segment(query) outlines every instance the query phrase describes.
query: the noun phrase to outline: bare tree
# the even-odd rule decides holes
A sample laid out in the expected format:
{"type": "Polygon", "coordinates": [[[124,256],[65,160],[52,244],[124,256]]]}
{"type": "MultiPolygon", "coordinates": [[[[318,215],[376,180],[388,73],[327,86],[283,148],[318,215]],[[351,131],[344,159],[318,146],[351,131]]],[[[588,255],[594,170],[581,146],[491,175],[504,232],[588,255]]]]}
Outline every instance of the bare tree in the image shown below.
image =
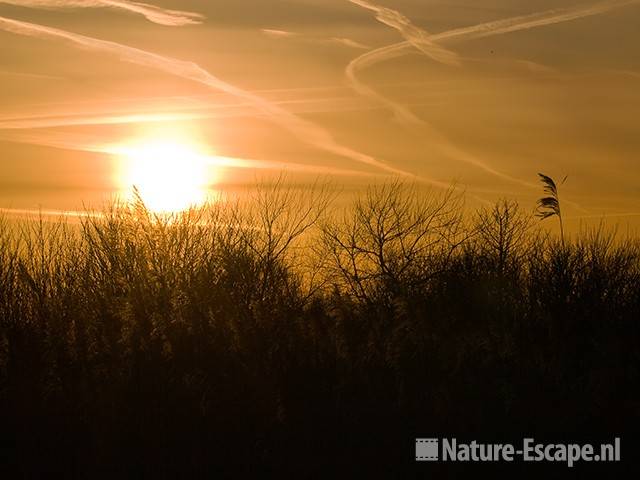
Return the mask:
{"type": "MultiPolygon", "coordinates": [[[[259,259],[263,274],[263,290],[267,289],[270,282],[276,281],[279,268],[285,264],[299,273],[310,270],[302,268],[304,262],[308,268],[311,237],[311,232],[325,213],[333,198],[328,185],[316,180],[310,188],[298,189],[293,186],[287,186],[285,175],[280,175],[273,184],[264,182],[258,185],[255,192],[248,200],[248,204],[238,211],[237,222],[244,225],[241,231],[247,245],[259,259]]],[[[305,279],[310,292],[315,291],[317,276],[312,273],[305,279]]]]}
{"type": "Polygon", "coordinates": [[[436,267],[432,261],[436,257],[445,262],[465,238],[462,232],[462,198],[453,187],[442,194],[423,195],[415,186],[408,186],[396,182],[369,188],[365,194],[356,200],[353,210],[346,211],[342,220],[323,225],[323,245],[327,253],[328,267],[335,280],[345,285],[353,295],[362,300],[370,300],[378,287],[385,286],[388,291],[394,291],[402,286],[409,287],[422,284],[433,274],[436,267]]]}
{"type": "Polygon", "coordinates": [[[483,208],[477,212],[476,228],[478,243],[481,252],[495,260],[498,271],[504,273],[509,263],[513,261],[517,264],[529,252],[529,234],[532,223],[532,217],[521,210],[517,202],[504,199],[499,201],[491,208],[483,208]]]}

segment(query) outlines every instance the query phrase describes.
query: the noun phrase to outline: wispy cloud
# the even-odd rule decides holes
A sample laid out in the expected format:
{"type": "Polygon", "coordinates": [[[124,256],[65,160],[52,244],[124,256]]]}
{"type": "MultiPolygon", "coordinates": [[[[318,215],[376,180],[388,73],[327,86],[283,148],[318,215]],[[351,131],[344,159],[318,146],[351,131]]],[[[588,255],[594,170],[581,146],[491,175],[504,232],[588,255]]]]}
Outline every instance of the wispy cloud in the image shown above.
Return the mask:
{"type": "Polygon", "coordinates": [[[611,0],[565,9],[558,9],[527,15],[523,15],[452,30],[432,35],[412,26],[411,22],[398,12],[387,8],[377,6],[365,0],[347,0],[350,2],[374,11],[380,21],[400,31],[407,40],[373,50],[362,55],[350,62],[346,69],[346,76],[353,89],[360,94],[373,99],[391,110],[399,120],[408,125],[428,127],[442,152],[464,162],[475,166],[497,177],[535,188],[536,184],[518,179],[498,171],[480,159],[461,150],[434,129],[426,122],[419,118],[406,106],[385,97],[359,79],[358,72],[384,61],[414,53],[416,48],[423,53],[434,60],[448,65],[459,64],[460,58],[454,53],[448,50],[445,56],[434,55],[432,48],[439,47],[439,43],[476,39],[551,25],[605,13],[617,8],[640,3],[640,0],[611,0]],[[416,38],[423,47],[416,45],[416,38]]]}
{"type": "Polygon", "coordinates": [[[375,90],[359,80],[356,71],[364,66],[378,62],[381,57],[387,59],[391,56],[404,55],[405,46],[412,51],[416,48],[421,52],[436,61],[451,66],[460,66],[460,58],[456,53],[439,46],[430,39],[434,37],[424,30],[413,25],[409,19],[399,12],[394,10],[376,5],[364,0],[347,0],[353,3],[373,11],[379,21],[399,31],[407,40],[401,44],[401,49],[396,44],[366,53],[349,64],[346,69],[346,75],[354,89],[360,94],[373,98],[391,110],[400,121],[408,125],[421,127],[428,130],[433,146],[439,150],[444,155],[474,166],[500,179],[528,186],[535,187],[534,183],[524,181],[497,170],[484,161],[462,150],[429,124],[419,118],[405,105],[400,104],[379,94],[375,90]]]}
{"type": "Polygon", "coordinates": [[[294,32],[287,31],[275,29],[262,29],[261,31],[265,34],[269,36],[283,38],[287,38],[294,37],[298,36],[298,34],[294,32]]]}
{"type": "Polygon", "coordinates": [[[250,169],[260,169],[278,171],[285,171],[297,172],[320,175],[333,175],[359,177],[374,175],[357,170],[337,168],[327,166],[303,164],[294,162],[272,161],[256,159],[248,159],[233,157],[217,156],[211,158],[211,163],[218,167],[226,167],[250,169]]]}
{"type": "MultiPolygon", "coordinates": [[[[105,154],[118,157],[126,155],[127,149],[120,144],[110,144],[95,135],[46,130],[47,131],[32,131],[0,132],[0,141],[7,141],[37,145],[60,149],[105,154]]],[[[261,159],[245,158],[216,155],[207,155],[202,157],[212,167],[218,168],[223,167],[245,169],[285,171],[297,172],[310,174],[358,177],[375,176],[375,174],[358,170],[329,166],[313,165],[290,161],[274,161],[261,159]]]]}
{"type": "Polygon", "coordinates": [[[275,29],[261,29],[262,33],[274,38],[294,38],[313,43],[339,45],[357,49],[369,49],[370,47],[349,38],[337,37],[321,37],[304,35],[294,32],[275,29]]]}
{"type": "Polygon", "coordinates": [[[523,15],[467,27],[452,30],[434,35],[431,41],[438,42],[456,39],[467,40],[499,35],[557,24],[603,14],[619,8],[640,3],[640,0],[606,0],[600,2],[563,9],[556,9],[527,15],[523,15]]]}
{"type": "Polygon", "coordinates": [[[82,211],[77,211],[73,210],[67,211],[63,210],[41,209],[28,209],[8,208],[0,207],[0,213],[20,218],[39,217],[55,217],[56,219],[67,218],[103,218],[103,214],[98,212],[82,211]]]}
{"type": "Polygon", "coordinates": [[[626,76],[634,78],[640,79],[640,72],[625,70],[609,70],[606,72],[613,74],[626,76]]]}
{"type": "Polygon", "coordinates": [[[152,113],[137,113],[121,115],[115,114],[93,115],[88,115],[32,116],[9,118],[0,119],[0,130],[15,130],[49,128],[60,127],[79,126],[104,125],[131,124],[165,122],[173,122],[206,118],[209,117],[205,114],[191,113],[164,113],[160,114],[152,113]]]}
{"type": "Polygon", "coordinates": [[[520,59],[515,61],[516,65],[522,67],[527,70],[533,73],[540,74],[558,74],[557,70],[552,67],[536,62],[528,60],[520,59]]]}
{"type": "MultiPolygon", "coordinates": [[[[455,29],[432,35],[428,37],[430,42],[437,43],[470,40],[536,28],[566,22],[597,15],[603,14],[615,9],[640,3],[640,0],[610,0],[593,4],[577,6],[569,9],[557,9],[526,15],[517,16],[467,27],[455,29]]],[[[416,46],[408,40],[370,51],[353,60],[347,67],[347,75],[358,91],[358,82],[353,77],[358,71],[371,67],[379,63],[413,53],[416,46]]],[[[347,0],[353,3],[360,4],[369,3],[362,0],[347,0]]]]}
{"type": "Polygon", "coordinates": [[[36,73],[17,71],[0,70],[0,76],[10,76],[17,77],[38,79],[53,80],[62,80],[62,77],[48,75],[36,73]]]}
{"type": "Polygon", "coordinates": [[[398,120],[406,124],[420,125],[424,122],[410,111],[406,106],[396,102],[380,94],[374,89],[359,79],[358,72],[378,63],[402,56],[415,51],[413,45],[407,42],[400,43],[376,49],[363,54],[352,61],[347,65],[345,72],[348,81],[351,87],[359,94],[370,98],[383,105],[393,112],[398,120]]]}
{"type": "MultiPolygon", "coordinates": [[[[235,118],[255,115],[255,109],[249,102],[221,103],[206,99],[194,100],[192,105],[187,106],[188,101],[184,99],[179,106],[152,106],[136,105],[135,109],[129,108],[114,108],[113,105],[89,108],[80,105],[77,111],[68,111],[57,114],[29,114],[0,116],[0,130],[40,129],[45,128],[97,125],[105,125],[174,122],[207,119],[235,118]],[[200,105],[195,104],[202,101],[200,105]]],[[[361,111],[383,108],[360,97],[343,96],[341,97],[321,97],[317,98],[272,100],[271,103],[287,108],[291,112],[297,114],[361,111]]]]}
{"type": "Polygon", "coordinates": [[[352,3],[374,12],[378,21],[397,30],[406,40],[411,45],[416,48],[429,57],[438,62],[453,66],[460,66],[460,61],[457,54],[433,42],[432,37],[428,32],[414,25],[406,16],[395,10],[377,5],[365,0],[347,0],[352,3]]]}
{"type": "Polygon", "coordinates": [[[138,14],[143,16],[148,20],[154,23],[167,26],[182,26],[202,23],[205,17],[199,13],[177,10],[167,9],[149,4],[124,0],[0,0],[1,3],[24,7],[34,8],[55,9],[78,8],[109,8],[122,10],[138,14]]]}
{"type": "Polygon", "coordinates": [[[345,46],[358,49],[368,49],[371,47],[364,44],[353,40],[348,38],[336,37],[331,37],[327,41],[344,45],[345,46]]]}
{"type": "MultiPolygon", "coordinates": [[[[391,174],[416,178],[413,174],[381,161],[371,156],[338,143],[328,131],[256,95],[221,80],[195,63],[171,58],[110,41],[101,40],[46,26],[0,17],[0,29],[16,34],[46,39],[63,40],[75,46],[94,51],[113,55],[126,62],[150,68],[199,83],[242,99],[249,103],[257,110],[308,144],[335,155],[376,168],[391,174]]],[[[432,180],[431,183],[441,183],[432,180]]]]}

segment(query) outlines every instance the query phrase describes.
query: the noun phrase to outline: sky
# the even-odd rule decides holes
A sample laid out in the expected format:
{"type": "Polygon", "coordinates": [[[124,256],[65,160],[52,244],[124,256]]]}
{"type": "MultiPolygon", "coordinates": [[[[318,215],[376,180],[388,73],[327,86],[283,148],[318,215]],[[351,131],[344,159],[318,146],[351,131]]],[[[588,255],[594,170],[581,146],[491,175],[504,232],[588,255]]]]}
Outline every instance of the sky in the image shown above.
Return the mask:
{"type": "Polygon", "coordinates": [[[640,28],[640,0],[233,0],[151,0],[152,4],[121,0],[0,0],[0,208],[7,210],[76,210],[119,194],[138,182],[162,203],[169,182],[181,186],[172,194],[196,201],[186,191],[195,188],[217,191],[251,185],[259,178],[285,171],[289,182],[305,186],[322,177],[343,191],[355,191],[370,183],[395,177],[437,190],[456,182],[478,206],[508,196],[531,208],[541,193],[538,171],[566,181],[561,188],[567,218],[574,223],[607,217],[631,225],[640,224],[640,28]]]}

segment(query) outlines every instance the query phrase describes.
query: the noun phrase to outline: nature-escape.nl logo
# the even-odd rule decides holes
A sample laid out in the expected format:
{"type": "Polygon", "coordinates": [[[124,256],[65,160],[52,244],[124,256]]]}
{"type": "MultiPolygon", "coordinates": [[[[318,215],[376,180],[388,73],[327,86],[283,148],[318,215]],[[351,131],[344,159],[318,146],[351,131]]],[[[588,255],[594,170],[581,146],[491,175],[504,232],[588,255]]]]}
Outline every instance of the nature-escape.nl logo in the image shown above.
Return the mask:
{"type": "Polygon", "coordinates": [[[620,438],[616,437],[612,443],[606,443],[595,445],[587,443],[581,444],[571,443],[567,444],[559,443],[538,443],[532,438],[524,438],[521,444],[517,446],[513,444],[480,443],[474,440],[468,443],[459,442],[454,438],[422,438],[416,439],[416,461],[447,462],[512,462],[516,461],[533,462],[563,462],[569,467],[573,467],[576,462],[619,462],[621,454],[620,438]]]}

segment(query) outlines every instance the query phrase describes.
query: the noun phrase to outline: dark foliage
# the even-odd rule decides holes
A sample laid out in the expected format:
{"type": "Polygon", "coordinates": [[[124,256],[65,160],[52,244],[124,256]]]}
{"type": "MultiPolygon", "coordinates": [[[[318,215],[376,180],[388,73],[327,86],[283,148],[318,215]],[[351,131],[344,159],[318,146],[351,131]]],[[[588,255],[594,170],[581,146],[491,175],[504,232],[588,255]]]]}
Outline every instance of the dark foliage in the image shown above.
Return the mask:
{"type": "Polygon", "coordinates": [[[640,251],[636,242],[597,231],[565,245],[532,229],[532,219],[511,202],[502,202],[466,221],[456,192],[426,197],[396,184],[373,188],[342,216],[326,214],[326,195],[321,192],[302,196],[281,187],[262,190],[250,205],[225,203],[169,219],[153,216],[141,206],[116,207],[77,226],[42,222],[0,225],[0,439],[1,466],[11,478],[76,478],[246,476],[276,471],[298,477],[372,475],[388,478],[413,469],[413,439],[427,435],[518,442],[525,434],[554,440],[592,438],[602,441],[639,429],[640,251]]]}

